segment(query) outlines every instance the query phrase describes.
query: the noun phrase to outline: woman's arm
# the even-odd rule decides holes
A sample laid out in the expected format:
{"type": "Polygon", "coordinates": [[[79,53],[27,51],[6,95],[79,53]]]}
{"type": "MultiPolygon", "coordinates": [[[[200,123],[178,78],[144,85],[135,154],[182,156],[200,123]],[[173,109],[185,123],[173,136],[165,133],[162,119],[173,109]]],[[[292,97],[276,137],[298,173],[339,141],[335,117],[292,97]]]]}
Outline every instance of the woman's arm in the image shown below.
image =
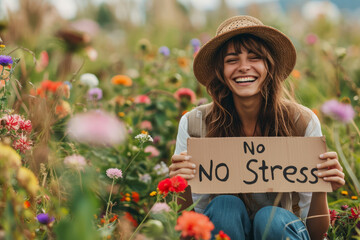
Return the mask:
{"type": "MultiPolygon", "coordinates": [[[[329,226],[330,220],[328,205],[327,200],[327,194],[324,192],[317,192],[313,193],[308,216],[306,223],[309,234],[311,239],[315,240],[319,239],[319,240],[323,239],[324,234],[327,232],[329,226]]],[[[325,160],[325,162],[317,165],[317,169],[325,169],[327,170],[317,174],[321,178],[325,181],[331,183],[333,191],[339,188],[345,184],[343,169],[340,164],[336,152],[328,152],[320,155],[320,159],[325,160]]]]}

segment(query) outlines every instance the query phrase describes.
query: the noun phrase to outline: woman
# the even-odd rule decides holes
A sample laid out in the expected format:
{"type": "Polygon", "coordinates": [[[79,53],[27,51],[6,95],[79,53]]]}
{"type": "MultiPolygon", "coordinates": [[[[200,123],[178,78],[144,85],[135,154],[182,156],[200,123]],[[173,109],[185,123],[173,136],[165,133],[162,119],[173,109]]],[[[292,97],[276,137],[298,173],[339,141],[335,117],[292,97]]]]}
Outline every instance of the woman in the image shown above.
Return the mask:
{"type": "MultiPolygon", "coordinates": [[[[175,153],[172,157],[172,163],[170,167],[170,177],[181,176],[188,180],[194,178],[196,166],[186,151],[186,140],[189,136],[200,137],[274,136],[322,136],[320,124],[315,114],[307,108],[296,103],[284,97],[284,81],[294,68],[296,60],[296,53],[292,42],[282,33],[276,29],[262,24],[258,19],[248,16],[236,16],[227,20],[220,25],[215,36],[200,49],[194,61],[194,73],[198,81],[205,86],[213,101],[211,104],[198,108],[183,116],[180,122],[175,153]],[[196,113],[203,113],[200,125],[193,120],[196,113]],[[194,133],[198,129],[199,134],[194,133]]],[[[188,205],[194,200],[199,200],[195,210],[208,216],[215,226],[212,236],[222,230],[233,239],[322,239],[329,226],[329,213],[326,193],[322,192],[277,195],[272,193],[241,194],[237,196],[227,195],[220,196],[193,194],[184,205],[188,205]]],[[[318,157],[325,161],[316,168],[326,170],[317,176],[331,183],[333,191],[345,184],[343,171],[339,163],[335,152],[326,152],[318,157]]],[[[191,194],[189,188],[186,194],[191,194]]]]}

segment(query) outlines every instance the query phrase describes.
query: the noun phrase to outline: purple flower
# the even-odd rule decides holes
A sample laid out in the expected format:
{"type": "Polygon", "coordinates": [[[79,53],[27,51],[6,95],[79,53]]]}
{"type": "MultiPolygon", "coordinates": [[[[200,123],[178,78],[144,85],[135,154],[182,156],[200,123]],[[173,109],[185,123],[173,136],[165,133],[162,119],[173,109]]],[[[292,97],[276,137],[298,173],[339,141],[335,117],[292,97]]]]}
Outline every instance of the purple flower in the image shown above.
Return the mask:
{"type": "Polygon", "coordinates": [[[38,214],[36,217],[38,221],[42,224],[46,224],[46,225],[54,221],[56,219],[53,217],[48,217],[50,216],[46,213],[40,213],[42,214],[38,214]]]}
{"type": "Polygon", "coordinates": [[[190,42],[191,44],[194,48],[199,47],[200,47],[201,43],[199,39],[195,38],[193,38],[193,40],[192,38],[190,42]]]}
{"type": "Polygon", "coordinates": [[[170,54],[170,50],[167,46],[163,46],[159,48],[159,53],[163,55],[164,56],[169,56],[170,54]]]}
{"type": "Polygon", "coordinates": [[[11,57],[6,55],[0,55],[0,65],[4,66],[8,66],[8,65],[13,63],[13,61],[11,57]]]}
{"type": "Polygon", "coordinates": [[[106,170],[106,175],[110,178],[115,179],[122,178],[122,171],[120,169],[114,168],[110,168],[106,170]]]}
{"type": "Polygon", "coordinates": [[[87,95],[88,93],[88,98],[90,101],[94,100],[98,100],[102,99],[103,94],[102,89],[98,88],[91,88],[90,90],[89,88],[87,95]]]}
{"type": "Polygon", "coordinates": [[[336,100],[329,100],[322,105],[321,110],[324,114],[344,123],[348,123],[349,122],[354,118],[355,114],[355,112],[351,105],[352,104],[347,104],[341,103],[336,100]]]}

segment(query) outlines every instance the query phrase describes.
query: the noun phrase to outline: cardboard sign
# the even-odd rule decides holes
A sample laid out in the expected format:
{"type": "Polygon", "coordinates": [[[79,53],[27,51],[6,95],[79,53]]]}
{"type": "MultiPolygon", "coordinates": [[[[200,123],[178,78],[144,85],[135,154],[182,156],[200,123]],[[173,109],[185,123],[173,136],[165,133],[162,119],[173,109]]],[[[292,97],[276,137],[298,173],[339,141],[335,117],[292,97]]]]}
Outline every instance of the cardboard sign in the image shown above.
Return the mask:
{"type": "Polygon", "coordinates": [[[197,166],[195,178],[189,181],[193,193],[215,193],[219,194],[230,193],[278,192],[332,192],[331,184],[317,177],[316,173],[320,171],[316,168],[316,164],[324,162],[324,160],[319,159],[319,155],[326,152],[326,148],[325,137],[230,137],[228,138],[189,138],[187,143],[188,147],[188,154],[192,156],[192,160],[197,166]]]}

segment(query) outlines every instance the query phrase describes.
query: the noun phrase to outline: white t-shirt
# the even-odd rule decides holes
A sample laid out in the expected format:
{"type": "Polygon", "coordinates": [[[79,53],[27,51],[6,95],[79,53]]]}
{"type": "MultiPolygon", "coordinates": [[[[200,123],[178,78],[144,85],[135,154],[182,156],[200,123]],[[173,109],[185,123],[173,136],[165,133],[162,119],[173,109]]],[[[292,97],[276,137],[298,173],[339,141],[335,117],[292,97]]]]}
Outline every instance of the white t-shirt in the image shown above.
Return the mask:
{"type": "MultiPolygon", "coordinates": [[[[176,144],[175,154],[179,154],[184,151],[187,151],[187,138],[189,138],[188,129],[188,123],[187,112],[181,119],[179,124],[177,137],[176,144]]],[[[322,136],[321,127],[319,120],[315,114],[311,110],[312,118],[309,122],[304,136],[309,137],[315,137],[322,136]]],[[[301,210],[301,219],[305,219],[307,217],[311,201],[312,193],[310,192],[300,192],[299,195],[300,199],[298,204],[301,210]]],[[[210,194],[197,194],[193,193],[192,196],[194,202],[200,199],[198,203],[195,208],[195,212],[203,213],[205,209],[210,201],[210,194]]],[[[260,206],[266,206],[273,205],[273,200],[269,199],[266,193],[252,193],[252,200],[256,202],[260,206]]]]}

